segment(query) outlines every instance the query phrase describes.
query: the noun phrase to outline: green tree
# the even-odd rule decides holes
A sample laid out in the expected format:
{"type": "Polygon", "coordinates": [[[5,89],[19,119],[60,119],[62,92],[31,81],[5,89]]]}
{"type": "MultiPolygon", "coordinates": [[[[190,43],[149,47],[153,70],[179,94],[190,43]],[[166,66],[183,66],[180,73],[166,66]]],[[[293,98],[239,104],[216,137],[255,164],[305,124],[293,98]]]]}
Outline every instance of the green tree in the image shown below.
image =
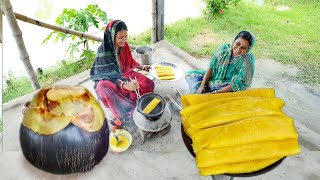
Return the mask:
{"type": "MultiPolygon", "coordinates": [[[[96,4],[94,5],[90,4],[84,9],[77,10],[75,9],[69,9],[65,8],[62,13],[62,14],[57,17],[55,21],[56,25],[64,27],[70,29],[82,32],[88,32],[90,27],[94,27],[102,30],[105,26],[99,28],[99,24],[106,25],[109,20],[106,12],[100,9],[96,4]]],[[[66,34],[58,31],[53,31],[43,40],[42,44],[48,42],[50,39],[54,38],[54,42],[57,43],[60,39],[61,43],[67,39],[71,40],[71,41],[67,50],[66,53],[69,53],[73,59],[75,52],[79,52],[79,46],[83,44],[84,45],[84,49],[79,57],[90,57],[94,56],[94,51],[90,50],[88,40],[82,37],[78,37],[70,34],[66,34]],[[52,37],[55,35],[56,38],[52,37]]],[[[94,43],[94,41],[91,42],[94,43]]]]}

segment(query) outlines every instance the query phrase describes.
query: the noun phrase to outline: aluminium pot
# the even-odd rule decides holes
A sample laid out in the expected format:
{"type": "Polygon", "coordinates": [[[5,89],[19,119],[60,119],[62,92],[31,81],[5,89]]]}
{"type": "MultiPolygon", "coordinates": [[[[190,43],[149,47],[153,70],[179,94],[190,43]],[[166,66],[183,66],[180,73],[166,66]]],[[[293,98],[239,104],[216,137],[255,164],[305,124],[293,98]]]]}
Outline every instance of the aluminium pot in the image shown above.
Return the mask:
{"type": "Polygon", "coordinates": [[[141,64],[144,65],[150,65],[151,61],[152,61],[152,57],[153,51],[154,51],[152,47],[144,45],[145,46],[140,46],[135,49],[136,56],[137,56],[140,61],[141,64]]]}

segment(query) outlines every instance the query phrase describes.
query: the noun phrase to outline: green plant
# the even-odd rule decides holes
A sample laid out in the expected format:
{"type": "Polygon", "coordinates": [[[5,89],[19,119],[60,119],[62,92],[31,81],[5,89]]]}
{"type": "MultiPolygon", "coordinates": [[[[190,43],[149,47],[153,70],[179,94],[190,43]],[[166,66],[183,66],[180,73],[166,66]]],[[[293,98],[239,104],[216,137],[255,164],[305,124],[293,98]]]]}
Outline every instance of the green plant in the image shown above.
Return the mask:
{"type": "MultiPolygon", "coordinates": [[[[76,74],[78,74],[86,70],[90,69],[93,63],[95,56],[90,55],[94,51],[84,50],[82,59],[75,62],[71,60],[57,63],[56,65],[51,67],[47,69],[43,69],[43,74],[38,74],[38,79],[41,86],[42,87],[55,83],[59,81],[70,77],[76,74]]],[[[5,80],[11,79],[3,91],[3,102],[5,103],[9,101],[32,92],[33,90],[32,86],[30,82],[26,76],[18,77],[14,76],[10,73],[5,76],[5,80]]]]}
{"type": "Polygon", "coordinates": [[[28,94],[28,93],[32,92],[33,88],[31,83],[26,76],[20,78],[15,76],[14,75],[10,70],[7,75],[4,75],[5,85],[3,91],[2,97],[3,103],[16,98],[22,95],[28,94]],[[22,84],[23,82],[23,86],[22,84]]]}
{"type": "Polygon", "coordinates": [[[84,49],[86,50],[83,50],[82,54],[80,56],[81,59],[85,59],[91,61],[89,60],[93,61],[95,57],[96,56],[95,51],[88,49],[84,49]]]}
{"type": "Polygon", "coordinates": [[[228,9],[228,6],[233,4],[237,4],[237,3],[242,0],[201,0],[206,4],[206,8],[204,10],[204,14],[208,16],[209,17],[213,17],[218,14],[222,14],[224,11],[224,10],[228,9]]]}
{"type": "MultiPolygon", "coordinates": [[[[56,19],[56,25],[64,27],[70,29],[82,32],[88,32],[89,28],[94,27],[98,29],[103,29],[99,25],[101,21],[105,25],[108,21],[107,13],[99,8],[96,4],[94,5],[90,4],[84,9],[77,10],[73,9],[69,9],[65,8],[61,14],[56,19]]],[[[73,59],[75,53],[79,51],[79,46],[84,43],[84,49],[89,51],[89,42],[84,38],[61,32],[55,31],[49,34],[43,41],[42,44],[47,42],[55,35],[54,41],[57,42],[60,40],[63,42],[68,39],[71,40],[68,48],[66,52],[67,54],[68,52],[73,59]]],[[[94,43],[93,41],[90,42],[94,43]]]]}

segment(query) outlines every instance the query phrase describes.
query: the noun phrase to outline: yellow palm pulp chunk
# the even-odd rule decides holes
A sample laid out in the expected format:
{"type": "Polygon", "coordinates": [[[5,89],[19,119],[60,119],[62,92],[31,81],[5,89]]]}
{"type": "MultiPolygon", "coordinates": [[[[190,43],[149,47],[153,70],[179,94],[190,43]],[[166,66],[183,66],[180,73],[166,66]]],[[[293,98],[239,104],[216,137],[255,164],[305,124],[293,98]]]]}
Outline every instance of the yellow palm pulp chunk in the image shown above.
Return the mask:
{"type": "Polygon", "coordinates": [[[160,78],[171,77],[175,78],[174,73],[169,73],[166,72],[162,73],[157,73],[158,77],[160,78]]]}
{"type": "MultiPolygon", "coordinates": [[[[206,108],[205,110],[199,112],[195,112],[190,116],[187,117],[188,122],[197,123],[201,121],[204,121],[204,118],[212,118],[216,116],[221,116],[219,115],[228,116],[229,114],[233,114],[240,113],[250,111],[255,112],[255,110],[260,111],[260,109],[274,110],[277,111],[281,112],[281,111],[284,106],[284,101],[278,98],[256,98],[252,99],[243,99],[235,101],[224,103],[217,106],[214,106],[210,108],[206,108]]],[[[216,124],[218,125],[228,123],[228,121],[221,121],[223,122],[216,124]]]]}
{"type": "Polygon", "coordinates": [[[164,67],[156,67],[156,70],[159,71],[172,71],[172,67],[168,66],[164,67]]]}
{"type": "Polygon", "coordinates": [[[203,111],[209,108],[211,108],[215,106],[218,107],[222,104],[229,103],[235,101],[247,99],[247,100],[251,99],[253,100],[261,97],[256,97],[244,96],[242,97],[233,97],[221,98],[198,104],[190,106],[183,108],[180,112],[181,116],[185,117],[189,117],[201,111],[203,111]]]}
{"type": "Polygon", "coordinates": [[[245,120],[252,117],[271,116],[284,116],[286,115],[282,112],[277,111],[273,110],[263,109],[256,109],[254,110],[249,110],[245,112],[234,112],[227,115],[219,115],[215,117],[210,118],[210,122],[203,121],[203,122],[196,123],[195,125],[189,122],[188,122],[186,118],[182,123],[185,127],[186,129],[186,133],[190,136],[191,136],[200,131],[209,128],[232,123],[240,121],[245,120]]]}
{"type": "Polygon", "coordinates": [[[156,68],[157,71],[173,71],[171,67],[166,67],[168,68],[156,68]]]}
{"type": "Polygon", "coordinates": [[[167,69],[162,68],[158,69],[160,68],[156,69],[157,72],[173,72],[172,68],[171,67],[167,69]]]}
{"type": "Polygon", "coordinates": [[[162,73],[173,73],[173,70],[171,69],[156,69],[157,74],[162,73]]]}
{"type": "Polygon", "coordinates": [[[215,175],[229,173],[237,174],[244,173],[249,173],[257,171],[266,167],[278,161],[284,157],[276,157],[278,158],[273,158],[260,160],[256,160],[244,162],[234,163],[224,164],[215,166],[205,167],[200,167],[199,170],[200,174],[203,176],[215,175]]]}
{"type": "Polygon", "coordinates": [[[116,141],[118,140],[114,137],[112,137],[111,142],[112,145],[119,148],[124,148],[128,146],[129,142],[127,138],[123,136],[119,135],[118,137],[119,141],[116,141]]]}
{"type": "Polygon", "coordinates": [[[202,130],[194,134],[192,138],[193,143],[192,145],[195,153],[196,152],[204,148],[210,149],[215,148],[226,147],[240,145],[265,141],[281,140],[293,138],[297,138],[298,135],[294,127],[293,122],[289,117],[283,116],[263,116],[261,117],[253,117],[248,119],[235,122],[202,130]],[[208,141],[208,137],[210,137],[210,141],[208,141]]]}
{"type": "Polygon", "coordinates": [[[174,78],[174,73],[170,73],[164,72],[162,73],[157,73],[158,77],[161,78],[159,77],[173,76],[174,78]]]}
{"type": "Polygon", "coordinates": [[[159,78],[161,78],[164,77],[162,78],[169,77],[173,77],[173,80],[175,78],[174,75],[174,73],[169,73],[165,72],[163,73],[159,73],[157,74],[159,78]]]}
{"type": "Polygon", "coordinates": [[[294,155],[299,154],[301,150],[300,149],[297,139],[285,139],[287,140],[261,142],[248,144],[236,146],[220,148],[208,149],[202,149],[196,153],[196,162],[198,167],[209,167],[217,165],[250,161],[255,160],[259,160],[271,158],[282,157],[294,155]]]}
{"type": "Polygon", "coordinates": [[[190,94],[184,95],[181,97],[181,101],[184,108],[185,107],[195,105],[214,100],[223,98],[240,97],[275,97],[275,94],[274,89],[270,88],[259,88],[255,89],[251,89],[243,91],[233,92],[222,93],[212,94],[190,94]]]}
{"type": "Polygon", "coordinates": [[[192,136],[196,133],[205,129],[213,127],[216,127],[223,124],[229,124],[245,120],[252,117],[271,116],[284,116],[286,115],[282,112],[277,111],[273,110],[265,109],[258,108],[258,109],[249,110],[244,112],[235,112],[225,115],[222,114],[212,118],[210,122],[205,122],[205,121],[198,123],[194,125],[193,124],[186,121],[182,124],[187,126],[187,134],[191,136],[192,136]]]}
{"type": "Polygon", "coordinates": [[[175,76],[162,76],[164,77],[159,77],[160,80],[170,80],[175,79],[175,76]]]}
{"type": "Polygon", "coordinates": [[[156,69],[157,74],[159,78],[159,79],[164,80],[170,80],[175,78],[174,73],[172,69],[172,67],[168,66],[157,66],[155,67],[156,69]]]}
{"type": "Polygon", "coordinates": [[[154,98],[143,110],[144,113],[149,114],[151,113],[154,108],[155,110],[155,107],[162,101],[160,99],[156,98],[154,98]]]}
{"type": "Polygon", "coordinates": [[[166,66],[158,65],[154,67],[157,69],[171,69],[173,67],[169,66],[166,66]]]}
{"type": "Polygon", "coordinates": [[[185,118],[187,124],[192,128],[197,129],[201,129],[215,126],[229,123],[256,116],[266,115],[270,115],[270,109],[277,115],[282,114],[281,110],[284,105],[283,101],[277,98],[257,98],[253,100],[246,99],[235,101],[223,104],[220,105],[218,109],[217,107],[207,108],[206,110],[196,113],[190,117],[185,118]]]}

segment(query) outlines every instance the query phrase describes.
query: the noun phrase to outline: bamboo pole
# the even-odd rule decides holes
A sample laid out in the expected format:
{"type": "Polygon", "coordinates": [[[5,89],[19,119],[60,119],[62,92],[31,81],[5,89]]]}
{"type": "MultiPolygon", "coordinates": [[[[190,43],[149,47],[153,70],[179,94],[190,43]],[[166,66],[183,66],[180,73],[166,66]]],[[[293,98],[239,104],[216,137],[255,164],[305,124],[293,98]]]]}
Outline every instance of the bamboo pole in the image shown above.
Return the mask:
{"type": "Polygon", "coordinates": [[[14,13],[16,17],[16,19],[32,24],[45,28],[53,30],[62,32],[66,34],[69,34],[89,39],[100,42],[103,42],[103,39],[99,37],[94,36],[89,34],[86,34],[82,32],[73,30],[66,28],[57,26],[42,22],[38,20],[30,18],[24,15],[18,13],[14,13]]]}
{"type": "Polygon", "coordinates": [[[13,11],[12,6],[10,2],[10,0],[3,0],[3,8],[6,18],[7,19],[12,32],[15,39],[15,41],[17,45],[20,57],[27,72],[29,80],[31,81],[32,85],[34,90],[40,89],[40,85],[38,81],[30,60],[29,56],[26,49],[22,35],[22,33],[19,27],[13,11]]]}
{"type": "MultiPolygon", "coordinates": [[[[2,24],[2,15],[1,13],[0,20],[0,43],[2,43],[2,41],[3,37],[2,36],[3,33],[2,29],[3,31],[2,24]]],[[[2,12],[2,2],[0,2],[0,7],[2,12]]]]}
{"type": "MultiPolygon", "coordinates": [[[[88,34],[78,31],[73,30],[66,28],[54,25],[49,24],[44,22],[42,22],[38,20],[30,18],[24,15],[18,13],[14,13],[16,17],[16,19],[32,24],[45,28],[61,32],[68,34],[74,35],[80,37],[81,37],[92,40],[100,42],[103,42],[103,38],[98,37],[88,34]]],[[[137,47],[133,45],[129,45],[130,47],[130,49],[134,49],[137,47]]]]}
{"type": "Polygon", "coordinates": [[[155,43],[159,41],[164,39],[164,0],[152,0],[152,42],[155,43]]]}
{"type": "Polygon", "coordinates": [[[164,1],[166,0],[157,0],[159,1],[158,4],[158,15],[157,24],[158,32],[157,30],[158,41],[163,40],[164,38],[164,1]]]}
{"type": "Polygon", "coordinates": [[[154,43],[158,42],[157,33],[157,29],[158,31],[157,26],[157,0],[152,0],[152,35],[151,40],[152,38],[152,43],[154,43]]]}

